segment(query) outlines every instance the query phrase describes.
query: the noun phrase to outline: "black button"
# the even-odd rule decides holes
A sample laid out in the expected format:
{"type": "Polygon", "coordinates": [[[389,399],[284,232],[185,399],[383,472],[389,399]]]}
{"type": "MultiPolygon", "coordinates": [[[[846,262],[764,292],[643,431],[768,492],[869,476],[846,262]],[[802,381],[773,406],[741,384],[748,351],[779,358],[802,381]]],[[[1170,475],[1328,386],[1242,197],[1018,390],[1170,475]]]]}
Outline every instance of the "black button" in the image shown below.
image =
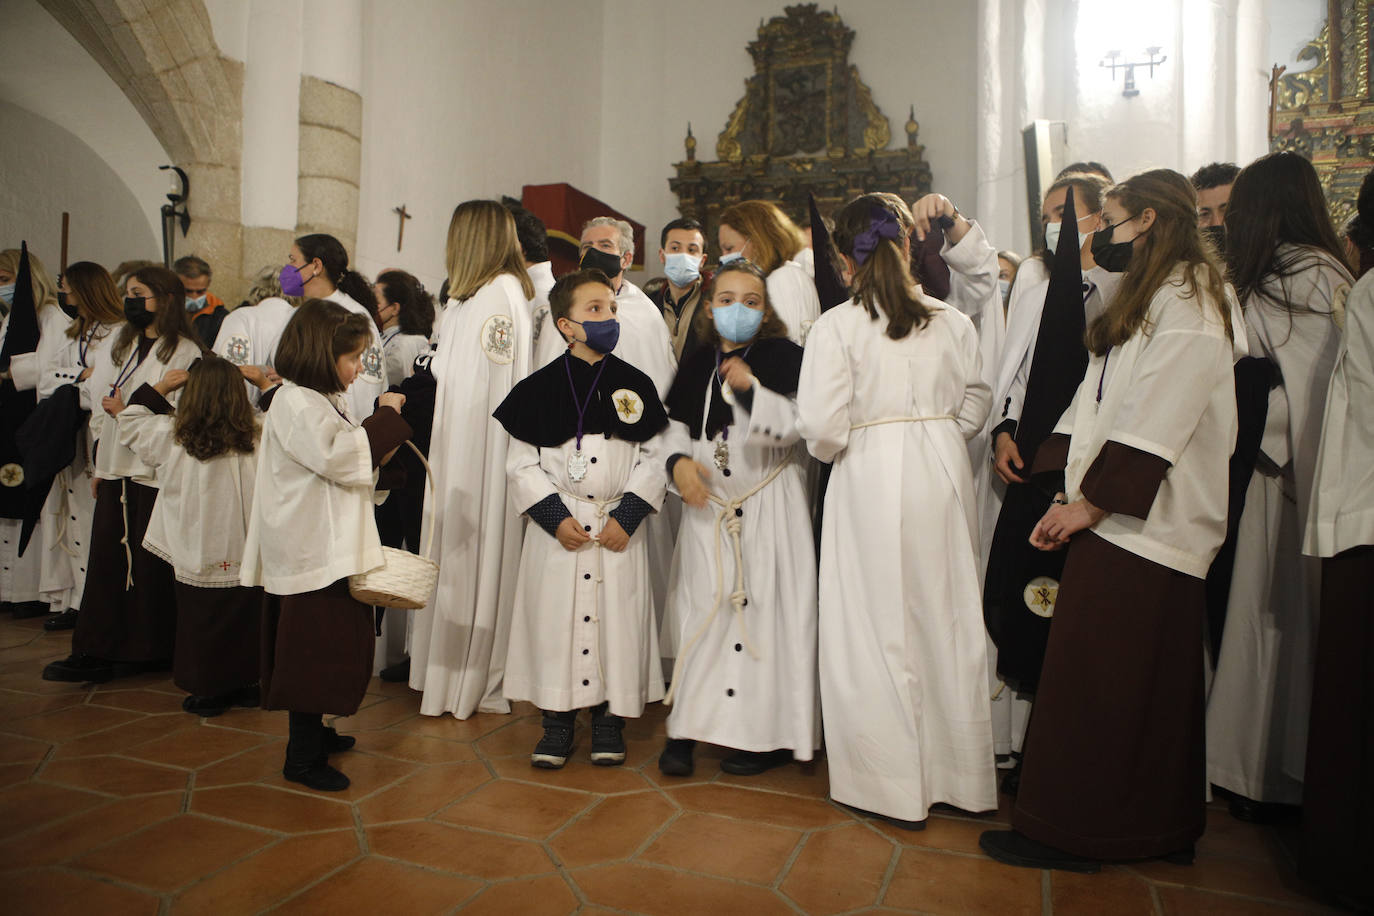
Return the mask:
{"type": "Polygon", "coordinates": [[[586,532],[590,532],[590,526],[588,525],[584,525],[584,531],[586,532]]]}
{"type": "Polygon", "coordinates": [[[742,508],[735,508],[735,513],[736,517],[742,517],[743,513],[742,508]]]}
{"type": "Polygon", "coordinates": [[[73,521],[77,521],[76,516],[71,516],[71,520],[73,521]]]}
{"type": "Polygon", "coordinates": [[[748,604],[748,600],[749,599],[746,598],[742,599],[742,606],[747,606],[748,604]]]}
{"type": "Polygon", "coordinates": [[[771,428],[769,428],[765,427],[763,431],[765,435],[771,435],[771,428]]]}
{"type": "Polygon", "coordinates": [[[723,475],[727,477],[731,476],[731,472],[732,473],[730,469],[726,468],[727,469],[723,469],[723,475]]]}
{"type": "Polygon", "coordinates": [[[588,655],[589,653],[589,649],[583,649],[582,652],[583,655],[588,655]]]}
{"type": "Polygon", "coordinates": [[[582,686],[585,686],[584,687],[589,685],[589,680],[585,679],[583,680],[582,681],[582,686]]]}
{"type": "Polygon", "coordinates": [[[736,694],[733,688],[731,688],[726,690],[727,696],[732,697],[736,694]]]}
{"type": "Polygon", "coordinates": [[[591,457],[590,459],[590,463],[594,464],[598,461],[596,457],[591,457]]]}
{"type": "Polygon", "coordinates": [[[584,580],[588,580],[591,578],[590,573],[585,573],[584,576],[584,580]]]}
{"type": "Polygon", "coordinates": [[[742,644],[738,643],[736,643],[734,647],[735,651],[739,652],[742,651],[742,644]]]}
{"type": "Polygon", "coordinates": [[[591,619],[589,615],[583,617],[584,621],[585,622],[590,622],[591,619]]]}
{"type": "Polygon", "coordinates": [[[75,542],[74,540],[74,545],[79,547],[80,545],[81,547],[80,542],[75,542]]]}

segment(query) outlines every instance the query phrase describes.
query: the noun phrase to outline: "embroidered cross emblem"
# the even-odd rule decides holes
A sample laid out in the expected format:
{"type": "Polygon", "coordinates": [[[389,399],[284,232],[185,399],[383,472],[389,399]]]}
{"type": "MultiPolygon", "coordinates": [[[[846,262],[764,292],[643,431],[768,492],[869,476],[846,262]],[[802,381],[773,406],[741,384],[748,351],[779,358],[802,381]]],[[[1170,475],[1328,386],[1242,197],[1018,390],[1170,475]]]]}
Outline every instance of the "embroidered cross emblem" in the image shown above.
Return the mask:
{"type": "Polygon", "coordinates": [[[233,565],[226,561],[221,563],[217,565],[223,570],[227,572],[231,567],[233,565]]]}

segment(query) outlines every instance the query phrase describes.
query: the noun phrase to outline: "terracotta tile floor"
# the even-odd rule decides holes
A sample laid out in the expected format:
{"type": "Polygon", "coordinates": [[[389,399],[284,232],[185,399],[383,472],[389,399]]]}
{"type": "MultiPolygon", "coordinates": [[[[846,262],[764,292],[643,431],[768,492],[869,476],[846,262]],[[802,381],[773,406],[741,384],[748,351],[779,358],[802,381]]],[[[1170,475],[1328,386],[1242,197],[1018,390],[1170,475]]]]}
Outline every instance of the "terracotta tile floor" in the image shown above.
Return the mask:
{"type": "Polygon", "coordinates": [[[96,688],[43,683],[41,665],[69,653],[69,635],[43,633],[40,621],[0,620],[0,908],[8,914],[330,913],[566,913],[729,914],[892,912],[1031,914],[1150,914],[1320,911],[1323,905],[1293,877],[1290,835],[1241,824],[1215,806],[1194,868],[1158,864],[1109,868],[1093,877],[1001,867],[978,853],[978,833],[1008,813],[976,819],[950,812],[933,814],[926,832],[912,834],[862,819],[826,801],[826,764],[794,765],[751,780],[719,773],[719,750],[703,749],[693,779],[664,779],[655,768],[666,711],[658,705],[627,728],[629,759],[623,769],[592,768],[582,736],[579,754],[564,771],[533,770],[526,757],[539,732],[537,713],[526,705],[509,716],[478,716],[464,722],[418,716],[418,697],[403,687],[375,682],[362,711],[337,725],[358,737],[358,749],[337,759],[354,786],[337,796],[299,791],[279,775],[287,715],[240,709],[205,722],[180,712],[181,694],[165,675],[145,676],[96,688]]]}

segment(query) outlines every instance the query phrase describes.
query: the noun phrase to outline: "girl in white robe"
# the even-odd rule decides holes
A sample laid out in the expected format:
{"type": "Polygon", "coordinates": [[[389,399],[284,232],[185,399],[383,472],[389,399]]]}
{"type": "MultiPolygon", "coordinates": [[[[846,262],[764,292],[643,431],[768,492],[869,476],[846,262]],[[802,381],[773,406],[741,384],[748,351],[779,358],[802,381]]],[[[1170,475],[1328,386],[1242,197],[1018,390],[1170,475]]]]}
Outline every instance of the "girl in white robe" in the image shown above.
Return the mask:
{"type": "Polygon", "coordinates": [[[410,686],[423,692],[421,713],[433,716],[449,713],[463,720],[477,711],[507,713],[510,708],[502,690],[523,523],[509,505],[506,467],[509,436],[491,414],[530,369],[531,337],[529,300],[534,294],[518,245],[513,219],[499,202],[476,200],[458,206],[449,229],[448,262],[451,298],[441,318],[438,349],[431,362],[436,388],[429,459],[435,475],[426,492],[423,542],[433,528],[434,559],[441,565],[436,592],[430,606],[413,613],[410,686]]]}
{"type": "Polygon", "coordinates": [[[1237,532],[1235,559],[1220,651],[1207,703],[1208,781],[1239,797],[1231,800],[1232,814],[1250,821],[1279,813],[1252,803],[1296,805],[1301,802],[1320,589],[1320,562],[1300,555],[1303,532],[1307,524],[1327,389],[1341,340],[1337,320],[1354,279],[1340,260],[1341,250],[1313,169],[1305,158],[1281,152],[1261,158],[1244,169],[1233,187],[1228,222],[1228,257],[1232,264],[1232,281],[1241,295],[1250,354],[1272,362],[1277,383],[1271,388],[1259,459],[1250,480],[1237,532]]]}
{"type": "Polygon", "coordinates": [[[771,309],[763,271],[740,259],[718,270],[706,303],[721,312],[698,310],[698,336],[715,345],[698,349],[680,369],[668,399],[670,468],[685,502],[670,585],[668,618],[680,621],[676,641],[679,646],[665,748],[658,765],[666,775],[689,775],[693,770],[692,749],[697,740],[738,750],[720,764],[724,771],[749,776],[796,759],[808,762],[819,744],[820,730],[816,669],[816,572],[803,456],[798,454],[796,391],[803,353],[771,309]]]}
{"type": "Polygon", "coordinates": [[[920,830],[932,804],[942,801],[973,812],[997,807],[985,640],[978,570],[978,529],[967,443],[984,425],[990,398],[979,367],[977,335],[968,317],[922,295],[909,274],[911,214],[894,194],[869,194],[850,202],[836,219],[835,243],[853,279],[856,298],[825,313],[811,330],[797,396],[800,430],[815,458],[834,463],[826,499],[819,572],[820,683],[832,799],[920,830]]]}
{"type": "Polygon", "coordinates": [[[668,421],[650,377],[611,354],[619,338],[611,287],[601,271],[581,270],[561,277],[549,294],[556,329],[570,342],[566,354],[518,383],[494,415],[511,435],[507,464],[513,507],[536,523],[526,526],[506,669],[505,696],[534,703],[543,710],[545,733],[531,756],[534,767],[561,768],[571,751],[572,724],[580,708],[592,710],[591,762],[602,766],[624,762],[623,717],[639,718],[646,702],[662,699],[663,693],[646,538],[635,533],[649,514],[661,506],[665,485],[661,434],[668,421]]]}

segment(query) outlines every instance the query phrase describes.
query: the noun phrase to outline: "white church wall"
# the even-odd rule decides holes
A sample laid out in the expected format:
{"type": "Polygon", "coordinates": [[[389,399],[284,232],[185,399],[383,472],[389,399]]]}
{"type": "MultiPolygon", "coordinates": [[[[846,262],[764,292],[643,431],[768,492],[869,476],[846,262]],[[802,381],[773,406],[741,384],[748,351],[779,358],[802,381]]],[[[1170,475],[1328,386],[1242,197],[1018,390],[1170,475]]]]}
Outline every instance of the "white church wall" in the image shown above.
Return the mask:
{"type": "MultiPolygon", "coordinates": [[[[3,7],[4,52],[0,54],[0,100],[39,118],[37,123],[55,126],[60,132],[45,129],[43,142],[17,136],[13,125],[23,120],[4,118],[6,144],[34,144],[33,154],[0,156],[0,183],[8,194],[38,195],[23,182],[52,187],[50,202],[60,195],[71,201],[73,239],[83,238],[113,264],[134,257],[159,258],[161,250],[159,209],[173,183],[158,167],[169,162],[166,152],[127,97],[77,41],[35,0],[5,0],[3,7]],[[65,196],[69,187],[105,188],[91,199],[65,196]],[[73,170],[78,160],[101,174],[99,179],[84,177],[73,170]],[[103,172],[83,157],[82,150],[97,152],[103,172]],[[110,182],[124,185],[124,195],[115,194],[110,182]],[[65,150],[74,138],[82,149],[65,150]],[[103,208],[117,200],[120,211],[103,208]]],[[[56,263],[61,208],[50,212],[26,211],[26,221],[41,221],[35,228],[21,230],[55,240],[50,252],[41,256],[56,263]]],[[[9,209],[3,224],[7,234],[21,229],[21,224],[9,222],[9,209]]],[[[95,257],[81,252],[73,240],[72,257],[95,257]]],[[[30,206],[39,205],[40,196],[27,196],[30,206]]]]}
{"type": "Polygon", "coordinates": [[[104,156],[62,126],[8,102],[0,102],[0,122],[6,126],[0,133],[0,193],[0,247],[17,247],[22,238],[52,273],[60,269],[60,213],[72,213],[68,260],[93,260],[111,269],[121,261],[136,257],[157,258],[162,246],[129,187],[106,161],[104,156]]]}
{"type": "MultiPolygon", "coordinates": [[[[783,14],[786,0],[699,0],[688,7],[635,0],[606,0],[601,145],[603,153],[596,195],[645,224],[649,276],[658,275],[657,240],[662,225],[678,215],[675,197],[667,185],[675,163],[685,158],[683,141],[689,120],[698,140],[697,158],[714,161],[716,140],[755,69],[745,46],[756,37],[759,22],[783,14]]],[[[892,148],[906,143],[902,126],[913,102],[935,187],[970,210],[975,188],[975,125],[970,98],[975,79],[975,4],[925,0],[849,0],[838,8],[842,19],[856,34],[849,57],[891,125],[892,148]]]]}
{"type": "Polygon", "coordinates": [[[600,193],[602,22],[594,4],[552,4],[531,0],[370,0],[364,5],[362,186],[356,264],[369,276],[389,266],[414,272],[436,294],[445,274],[444,256],[448,222],[456,204],[475,197],[519,196],[522,185],[565,181],[591,194],[600,193]],[[405,203],[413,218],[406,223],[403,251],[396,251],[398,218],[392,209],[405,203]]]}

